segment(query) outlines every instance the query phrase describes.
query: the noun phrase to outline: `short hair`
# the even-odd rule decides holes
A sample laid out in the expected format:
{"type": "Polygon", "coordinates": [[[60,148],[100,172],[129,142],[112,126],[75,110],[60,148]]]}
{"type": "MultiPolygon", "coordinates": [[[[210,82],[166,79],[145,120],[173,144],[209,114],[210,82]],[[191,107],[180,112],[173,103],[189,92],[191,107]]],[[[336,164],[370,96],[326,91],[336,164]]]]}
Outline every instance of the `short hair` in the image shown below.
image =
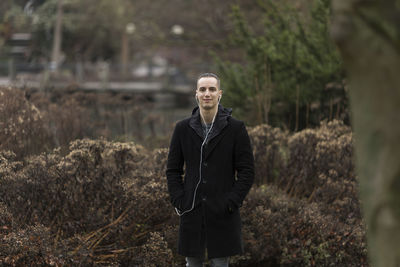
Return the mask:
{"type": "Polygon", "coordinates": [[[205,78],[210,77],[215,78],[217,80],[218,90],[220,90],[220,80],[218,76],[216,74],[212,73],[203,73],[198,76],[196,84],[198,84],[198,82],[201,78],[205,78]]]}

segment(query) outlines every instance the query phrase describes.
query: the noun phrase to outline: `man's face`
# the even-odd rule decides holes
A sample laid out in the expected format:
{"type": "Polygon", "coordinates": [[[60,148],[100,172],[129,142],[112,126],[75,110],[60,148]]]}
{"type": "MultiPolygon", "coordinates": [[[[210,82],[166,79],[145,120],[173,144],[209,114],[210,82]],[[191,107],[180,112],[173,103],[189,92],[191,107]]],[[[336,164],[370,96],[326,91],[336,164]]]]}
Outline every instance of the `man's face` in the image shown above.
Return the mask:
{"type": "Polygon", "coordinates": [[[219,90],[218,85],[218,80],[213,77],[203,77],[198,80],[197,85],[196,96],[199,102],[199,107],[203,109],[213,109],[217,104],[218,106],[218,100],[220,96],[221,98],[222,92],[222,90],[219,90]]]}

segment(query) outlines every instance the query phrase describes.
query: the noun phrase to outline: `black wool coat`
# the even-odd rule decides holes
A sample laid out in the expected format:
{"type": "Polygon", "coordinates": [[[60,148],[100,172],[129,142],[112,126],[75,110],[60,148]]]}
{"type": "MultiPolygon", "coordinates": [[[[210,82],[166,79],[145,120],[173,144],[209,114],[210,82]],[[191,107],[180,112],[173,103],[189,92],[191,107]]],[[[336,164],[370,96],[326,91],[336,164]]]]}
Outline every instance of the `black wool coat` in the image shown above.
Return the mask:
{"type": "Polygon", "coordinates": [[[243,247],[241,233],[241,221],[239,208],[254,182],[254,161],[249,137],[245,127],[244,123],[231,117],[231,109],[227,109],[219,105],[217,116],[211,131],[203,148],[202,155],[202,163],[200,167],[201,146],[204,139],[198,107],[194,109],[191,117],[177,123],[171,140],[166,173],[168,184],[168,188],[172,205],[182,212],[191,209],[195,195],[193,210],[184,214],[180,217],[180,223],[178,247],[178,253],[184,256],[195,257],[204,257],[204,246],[206,246],[209,258],[225,257],[243,253],[243,247]]]}

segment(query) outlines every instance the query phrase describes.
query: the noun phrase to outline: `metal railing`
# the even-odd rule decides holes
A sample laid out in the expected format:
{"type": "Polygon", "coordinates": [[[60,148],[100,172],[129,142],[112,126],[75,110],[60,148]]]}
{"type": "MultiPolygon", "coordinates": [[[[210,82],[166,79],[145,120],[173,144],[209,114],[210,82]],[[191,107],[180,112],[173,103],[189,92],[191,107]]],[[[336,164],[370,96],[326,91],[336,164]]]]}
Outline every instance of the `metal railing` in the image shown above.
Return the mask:
{"type": "Polygon", "coordinates": [[[68,63],[60,65],[56,71],[52,70],[48,63],[36,63],[16,62],[10,60],[8,61],[0,61],[0,85],[12,84],[17,86],[44,87],[65,87],[73,84],[81,89],[102,90],[121,90],[152,91],[158,91],[167,89],[179,92],[184,93],[190,90],[195,81],[194,75],[189,73],[196,73],[196,67],[186,68],[182,69],[165,63],[161,64],[155,64],[150,61],[139,62],[125,65],[109,63],[105,61],[94,62],[82,62],[68,63]]]}

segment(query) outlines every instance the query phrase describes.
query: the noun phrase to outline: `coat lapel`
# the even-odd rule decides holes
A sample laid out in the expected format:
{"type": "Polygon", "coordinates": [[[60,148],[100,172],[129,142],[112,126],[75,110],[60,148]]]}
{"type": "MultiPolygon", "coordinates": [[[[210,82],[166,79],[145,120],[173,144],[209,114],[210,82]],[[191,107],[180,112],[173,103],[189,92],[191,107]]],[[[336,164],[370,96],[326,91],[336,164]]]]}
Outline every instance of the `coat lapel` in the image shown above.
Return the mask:
{"type": "MultiPolygon", "coordinates": [[[[227,127],[228,123],[227,116],[221,116],[221,114],[217,114],[217,117],[215,121],[212,129],[209,135],[208,139],[206,143],[207,145],[205,150],[205,154],[204,158],[206,159],[211,153],[225,134],[227,132],[223,130],[227,127]]],[[[221,111],[219,108],[218,112],[220,113],[221,111]]]]}
{"type": "Polygon", "coordinates": [[[191,131],[189,134],[193,141],[194,145],[200,153],[201,150],[200,150],[202,142],[203,142],[202,138],[199,137],[195,132],[191,131]]]}
{"type": "Polygon", "coordinates": [[[197,149],[200,151],[200,148],[204,138],[203,137],[203,132],[201,124],[200,119],[199,111],[197,110],[192,116],[189,121],[189,124],[190,128],[194,131],[191,131],[190,135],[197,149]]]}
{"type": "Polygon", "coordinates": [[[204,159],[207,159],[211,153],[215,148],[220,141],[221,141],[223,137],[227,132],[228,131],[224,130],[224,129],[226,126],[222,129],[221,129],[220,133],[214,136],[215,138],[207,142],[207,145],[205,151],[204,159]]]}

